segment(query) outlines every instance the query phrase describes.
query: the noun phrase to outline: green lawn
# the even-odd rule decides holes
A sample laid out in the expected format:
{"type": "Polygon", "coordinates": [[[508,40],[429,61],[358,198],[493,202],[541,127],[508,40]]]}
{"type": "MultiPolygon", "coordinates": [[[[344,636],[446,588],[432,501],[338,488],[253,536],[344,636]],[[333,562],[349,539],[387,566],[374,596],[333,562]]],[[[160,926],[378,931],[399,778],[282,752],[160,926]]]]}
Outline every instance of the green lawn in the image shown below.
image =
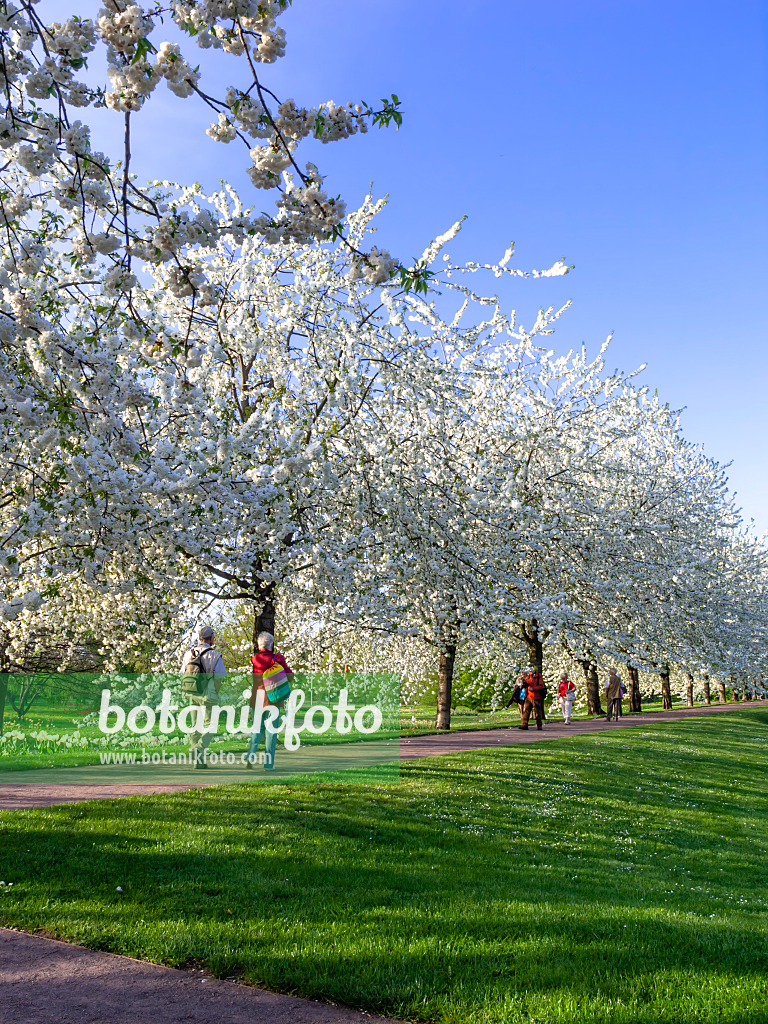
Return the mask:
{"type": "Polygon", "coordinates": [[[415,1020],[453,1022],[704,1024],[768,1023],[768,795],[766,791],[767,711],[758,709],[537,744],[429,759],[405,765],[401,785],[284,785],[242,786],[0,814],[0,878],[14,886],[0,886],[0,922],[167,964],[203,966],[221,977],[240,976],[276,989],[415,1020]]]}
{"type": "MultiPolygon", "coordinates": [[[[0,781],[4,772],[49,768],[61,768],[100,765],[102,751],[95,749],[71,749],[58,744],[47,744],[41,749],[0,749],[0,781]]],[[[91,741],[103,737],[96,724],[84,726],[80,724],[82,716],[75,711],[52,707],[40,702],[21,722],[6,715],[5,731],[18,730],[26,734],[42,729],[53,734],[71,734],[76,730],[91,741]]],[[[427,703],[402,709],[399,717],[399,732],[396,721],[393,728],[384,728],[368,738],[374,740],[429,735],[438,732],[434,726],[436,707],[427,703]]],[[[509,728],[519,723],[520,717],[517,708],[494,711],[459,708],[452,712],[451,732],[509,728]]],[[[305,746],[356,741],[362,738],[358,735],[339,735],[331,732],[322,736],[312,736],[304,732],[301,741],[305,746]]],[[[243,753],[248,743],[241,737],[219,737],[211,749],[217,752],[243,753]]],[[[563,719],[554,701],[547,711],[548,719],[558,723],[563,719]]],[[[188,749],[186,738],[176,731],[175,736],[180,745],[167,748],[169,752],[188,749]]],[[[661,702],[644,702],[643,713],[662,711],[661,702]]],[[[573,715],[574,720],[593,718],[582,709],[573,715]]],[[[130,749],[141,752],[142,746],[136,741],[130,749]]],[[[108,749],[119,749],[111,742],[108,749]]],[[[152,731],[155,736],[160,733],[157,727],[152,731]]],[[[677,710],[684,705],[678,703],[677,710]]]]}

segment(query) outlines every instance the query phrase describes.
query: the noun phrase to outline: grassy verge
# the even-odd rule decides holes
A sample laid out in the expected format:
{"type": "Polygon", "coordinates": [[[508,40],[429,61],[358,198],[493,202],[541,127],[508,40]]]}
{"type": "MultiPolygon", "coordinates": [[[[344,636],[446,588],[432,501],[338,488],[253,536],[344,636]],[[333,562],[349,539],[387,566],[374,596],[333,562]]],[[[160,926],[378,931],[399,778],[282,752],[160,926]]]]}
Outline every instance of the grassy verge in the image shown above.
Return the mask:
{"type": "MultiPolygon", "coordinates": [[[[82,751],[25,751],[21,753],[0,753],[0,784],[13,784],[14,772],[41,769],[54,769],[91,766],[103,764],[102,755],[110,749],[119,750],[107,747],[107,751],[90,750],[82,751]]],[[[372,742],[388,739],[398,740],[401,734],[396,731],[383,729],[376,733],[366,736],[350,736],[330,734],[325,737],[308,737],[302,734],[301,739],[302,747],[339,747],[352,742],[372,742]]],[[[248,737],[237,737],[210,744],[208,754],[235,753],[238,757],[248,750],[248,737]]],[[[164,747],[148,746],[147,751],[162,753],[163,748],[170,755],[190,752],[189,743],[185,742],[164,747]]],[[[141,759],[143,747],[132,746],[124,749],[141,759]]]]}
{"type": "Polygon", "coordinates": [[[768,1021],[768,893],[765,885],[768,809],[765,781],[768,711],[742,712],[518,747],[454,755],[405,764],[402,784],[237,787],[0,814],[0,878],[14,885],[0,887],[0,923],[48,932],[98,948],[177,966],[197,964],[222,977],[238,976],[278,989],[414,1020],[524,1024],[638,1024],[761,1024],[768,1021]]]}
{"type": "MultiPolygon", "coordinates": [[[[5,772],[24,771],[47,768],[62,768],[100,765],[101,751],[94,749],[74,749],[58,744],[46,744],[44,749],[0,749],[0,783],[5,772]]],[[[434,727],[436,707],[425,704],[401,709],[399,728],[385,728],[367,737],[357,734],[339,735],[332,732],[321,736],[302,735],[302,745],[309,746],[353,742],[363,739],[377,740],[399,737],[415,737],[435,734],[442,731],[434,727]]],[[[21,721],[6,720],[6,732],[16,728],[27,734],[42,729],[52,733],[71,734],[76,729],[90,741],[103,737],[96,725],[81,726],[71,710],[41,707],[21,721]]],[[[503,729],[516,726],[521,718],[516,708],[492,711],[458,708],[452,714],[451,732],[503,729]]],[[[216,741],[211,749],[219,752],[243,753],[248,745],[243,736],[216,741]]],[[[168,752],[188,749],[188,741],[179,733],[174,733],[179,745],[168,746],[168,752]]],[[[560,722],[562,717],[555,701],[547,711],[548,721],[560,722]]],[[[661,701],[644,703],[643,713],[662,712],[661,701]]],[[[574,721],[592,718],[584,709],[573,715],[574,721]]],[[[141,752],[142,746],[134,746],[129,749],[141,752]]],[[[156,727],[152,735],[160,735],[156,727]]],[[[114,744],[108,749],[119,749],[114,744]]],[[[681,703],[675,710],[683,708],[681,703]]],[[[632,716],[626,709],[625,715],[632,716]]]]}

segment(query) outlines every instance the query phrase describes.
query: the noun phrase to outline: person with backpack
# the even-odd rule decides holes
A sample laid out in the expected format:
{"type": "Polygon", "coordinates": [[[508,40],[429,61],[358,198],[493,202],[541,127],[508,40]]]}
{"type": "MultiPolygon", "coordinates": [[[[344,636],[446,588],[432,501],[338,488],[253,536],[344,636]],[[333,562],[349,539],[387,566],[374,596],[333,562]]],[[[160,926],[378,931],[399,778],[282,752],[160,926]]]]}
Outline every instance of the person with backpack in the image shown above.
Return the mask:
{"type": "Polygon", "coordinates": [[[575,699],[576,689],[575,684],[570,680],[567,672],[563,672],[561,675],[558,691],[560,699],[562,712],[564,720],[564,724],[570,724],[573,705],[575,699]]]}
{"type": "Polygon", "coordinates": [[[526,697],[523,705],[520,729],[528,729],[528,723],[532,711],[535,715],[537,731],[543,729],[544,711],[543,703],[547,693],[547,688],[543,680],[542,675],[534,666],[529,666],[525,674],[524,679],[526,690],[526,697]]]}
{"type": "Polygon", "coordinates": [[[205,708],[203,716],[198,713],[196,728],[190,735],[190,750],[194,769],[208,769],[205,758],[207,748],[213,735],[207,731],[210,724],[213,707],[218,704],[222,678],[227,674],[221,654],[215,648],[215,635],[212,626],[206,625],[201,628],[198,635],[198,644],[186,653],[182,665],[182,692],[188,698],[188,705],[205,708]]]}
{"type": "MultiPolygon", "coordinates": [[[[526,695],[525,673],[521,672],[520,676],[512,691],[509,701],[504,707],[506,709],[510,708],[513,704],[517,705],[522,722],[523,707],[526,695]]],[[[516,728],[511,726],[509,728],[516,728]]]]}
{"type": "Polygon", "coordinates": [[[272,771],[275,767],[275,754],[277,742],[277,732],[280,722],[281,711],[289,694],[294,675],[282,654],[274,650],[274,636],[267,632],[261,632],[257,638],[258,653],[252,656],[253,683],[249,706],[255,709],[262,705],[264,709],[258,731],[252,731],[250,744],[246,757],[247,767],[253,769],[259,744],[264,734],[265,769],[272,771]],[[277,707],[277,714],[271,721],[271,728],[267,730],[266,725],[270,718],[268,711],[269,706],[277,707]]]}

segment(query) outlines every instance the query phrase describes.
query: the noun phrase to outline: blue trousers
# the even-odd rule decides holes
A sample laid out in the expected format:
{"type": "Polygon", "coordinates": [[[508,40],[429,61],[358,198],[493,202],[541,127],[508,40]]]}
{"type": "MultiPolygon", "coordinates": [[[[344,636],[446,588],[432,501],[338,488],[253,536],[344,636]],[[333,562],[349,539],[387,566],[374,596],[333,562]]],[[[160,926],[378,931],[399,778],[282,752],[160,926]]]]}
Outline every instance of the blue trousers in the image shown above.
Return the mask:
{"type": "MultiPolygon", "coordinates": [[[[267,715],[262,717],[261,727],[258,732],[252,732],[247,756],[249,761],[255,755],[261,741],[262,735],[264,736],[265,762],[264,768],[271,770],[275,768],[275,756],[277,741],[277,733],[270,730],[266,729],[266,721],[267,715]]],[[[281,720],[280,709],[278,709],[278,714],[272,726],[276,729],[279,725],[281,720]]]]}

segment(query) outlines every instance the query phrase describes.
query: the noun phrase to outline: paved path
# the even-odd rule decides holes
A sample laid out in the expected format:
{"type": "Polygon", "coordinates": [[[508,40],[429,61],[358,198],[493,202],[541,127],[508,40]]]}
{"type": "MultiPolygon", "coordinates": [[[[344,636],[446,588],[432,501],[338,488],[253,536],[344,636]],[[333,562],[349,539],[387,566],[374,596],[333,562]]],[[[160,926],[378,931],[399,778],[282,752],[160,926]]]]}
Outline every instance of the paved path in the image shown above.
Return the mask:
{"type": "MultiPolygon", "coordinates": [[[[399,746],[399,759],[403,761],[499,746],[511,746],[639,726],[652,726],[660,723],[725,712],[745,712],[768,704],[768,700],[696,707],[672,711],[626,715],[617,722],[608,723],[604,718],[574,721],[570,726],[552,718],[539,732],[533,723],[527,731],[514,728],[456,732],[401,739],[399,746]]],[[[248,782],[241,771],[209,771],[202,782],[199,772],[179,771],[179,782],[175,784],[153,782],[149,784],[129,783],[105,783],[110,768],[83,768],[57,770],[57,778],[66,775],[70,781],[65,784],[49,784],[45,782],[46,770],[20,773],[18,782],[0,784],[0,811],[97,799],[175,792],[232,782],[248,782]]],[[[373,744],[336,745],[336,758],[342,750],[351,751],[353,746],[372,752],[373,744]]],[[[145,777],[161,778],[160,772],[149,769],[145,777]]],[[[335,767],[356,764],[354,757],[345,762],[328,766],[335,767]]],[[[170,772],[165,771],[161,777],[167,778],[170,772]]]]}
{"type": "Polygon", "coordinates": [[[555,718],[547,721],[541,731],[537,730],[533,721],[526,731],[515,728],[479,731],[468,731],[401,739],[401,759],[405,760],[485,748],[493,746],[509,746],[547,740],[561,739],[570,736],[612,731],[624,728],[658,724],[703,715],[737,711],[745,711],[762,706],[768,706],[768,700],[683,708],[674,711],[627,714],[617,721],[607,722],[604,717],[574,721],[569,725],[555,718]]]}
{"type": "Polygon", "coordinates": [[[213,978],[207,972],[174,970],[124,957],[90,950],[54,940],[0,928],[0,1020],[5,1024],[191,1024],[355,1024],[367,1020],[386,1024],[386,1019],[321,1002],[315,1002],[213,978]]]}

